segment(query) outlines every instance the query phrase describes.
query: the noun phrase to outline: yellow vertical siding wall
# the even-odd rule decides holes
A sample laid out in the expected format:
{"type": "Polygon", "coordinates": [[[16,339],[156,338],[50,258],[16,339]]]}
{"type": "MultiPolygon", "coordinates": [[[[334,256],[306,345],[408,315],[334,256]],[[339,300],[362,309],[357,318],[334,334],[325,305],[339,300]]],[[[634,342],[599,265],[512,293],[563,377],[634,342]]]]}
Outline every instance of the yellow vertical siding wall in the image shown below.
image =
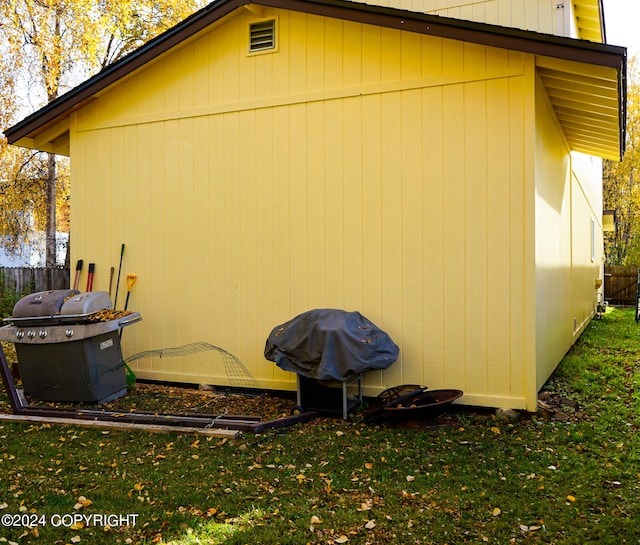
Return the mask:
{"type": "Polygon", "coordinates": [[[572,153],[572,216],[573,220],[572,237],[572,306],[575,325],[573,329],[573,341],[577,339],[594,315],[597,303],[596,279],[604,280],[604,258],[602,212],[602,159],[578,153],[572,153]],[[592,294],[590,298],[584,294],[592,294]]]}
{"type": "Polygon", "coordinates": [[[601,214],[602,206],[601,161],[581,154],[571,154],[541,86],[539,85],[536,104],[536,244],[536,344],[537,378],[529,386],[537,391],[552,373],[559,362],[594,315],[596,300],[596,280],[602,277],[603,256],[601,214]]]}
{"type": "MultiPolygon", "coordinates": [[[[144,321],[125,330],[123,340],[125,355],[201,341],[214,344],[236,355],[263,388],[295,388],[295,375],[283,372],[262,357],[266,338],[273,327],[308,309],[326,307],[358,310],[388,332],[401,348],[399,361],[385,371],[366,375],[366,394],[403,383],[420,383],[432,388],[461,388],[468,403],[509,407],[533,407],[531,382],[535,382],[535,278],[533,189],[534,81],[533,58],[522,54],[297,13],[265,10],[264,17],[277,16],[278,51],[247,55],[248,25],[255,17],[243,11],[114,87],[72,115],[71,141],[73,198],[73,258],[97,263],[94,289],[108,289],[109,266],[117,267],[121,243],[126,244],[123,272],[139,274],[129,307],[142,313],[144,321]]],[[[196,383],[233,384],[233,373],[213,351],[185,357],[139,359],[132,365],[140,377],[196,383]]],[[[123,305],[125,284],[121,281],[118,307],[123,305]]]]}

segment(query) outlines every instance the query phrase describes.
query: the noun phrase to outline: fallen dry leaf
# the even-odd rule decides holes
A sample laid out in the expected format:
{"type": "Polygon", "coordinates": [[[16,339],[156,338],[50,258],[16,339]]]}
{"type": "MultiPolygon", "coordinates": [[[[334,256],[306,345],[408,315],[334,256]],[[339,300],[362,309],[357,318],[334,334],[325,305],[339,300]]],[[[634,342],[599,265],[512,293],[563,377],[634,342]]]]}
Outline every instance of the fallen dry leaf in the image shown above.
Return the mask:
{"type": "Polygon", "coordinates": [[[374,520],[369,520],[365,525],[365,529],[370,530],[374,528],[375,528],[376,525],[374,520]]]}
{"type": "Polygon", "coordinates": [[[86,496],[80,496],[77,501],[78,502],[74,505],[74,509],[78,510],[91,505],[93,502],[85,497],[86,496]]]}
{"type": "Polygon", "coordinates": [[[349,541],[348,537],[344,535],[341,535],[341,536],[334,540],[334,542],[340,544],[345,543],[349,541]]]}

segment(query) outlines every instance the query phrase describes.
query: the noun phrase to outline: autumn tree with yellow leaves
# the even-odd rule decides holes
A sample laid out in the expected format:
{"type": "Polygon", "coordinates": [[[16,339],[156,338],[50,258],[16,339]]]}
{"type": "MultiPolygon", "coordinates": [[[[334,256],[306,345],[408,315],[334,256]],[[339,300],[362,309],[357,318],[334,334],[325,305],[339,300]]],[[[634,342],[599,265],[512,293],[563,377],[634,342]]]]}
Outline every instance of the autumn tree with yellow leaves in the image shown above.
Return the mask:
{"type": "MultiPolygon", "coordinates": [[[[5,128],[56,98],[83,80],[134,50],[156,35],[176,24],[204,4],[204,0],[3,0],[0,4],[0,124],[5,128]]],[[[10,146],[3,136],[0,140],[0,235],[7,246],[15,248],[25,243],[32,226],[46,231],[48,267],[55,264],[55,234],[57,229],[65,230],[68,223],[70,198],[69,181],[69,163],[67,159],[10,146]]]]}
{"type": "Polygon", "coordinates": [[[605,233],[605,256],[607,265],[640,265],[640,81],[636,58],[629,61],[627,93],[626,149],[622,162],[603,161],[603,206],[605,210],[615,210],[616,227],[614,232],[605,233]]]}

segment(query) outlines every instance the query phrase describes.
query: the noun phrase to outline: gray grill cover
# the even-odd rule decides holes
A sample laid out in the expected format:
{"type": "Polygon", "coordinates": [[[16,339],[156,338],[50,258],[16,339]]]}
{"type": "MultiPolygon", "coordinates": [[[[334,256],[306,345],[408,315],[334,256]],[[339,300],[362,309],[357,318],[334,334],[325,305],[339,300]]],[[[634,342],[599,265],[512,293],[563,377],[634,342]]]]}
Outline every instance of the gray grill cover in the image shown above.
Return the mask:
{"type": "Polygon", "coordinates": [[[399,353],[399,348],[387,334],[358,312],[349,312],[333,309],[315,309],[299,315],[287,322],[274,328],[267,339],[264,355],[267,359],[274,362],[283,370],[295,372],[306,377],[318,380],[344,380],[356,374],[376,369],[385,369],[395,362],[399,353]]]}

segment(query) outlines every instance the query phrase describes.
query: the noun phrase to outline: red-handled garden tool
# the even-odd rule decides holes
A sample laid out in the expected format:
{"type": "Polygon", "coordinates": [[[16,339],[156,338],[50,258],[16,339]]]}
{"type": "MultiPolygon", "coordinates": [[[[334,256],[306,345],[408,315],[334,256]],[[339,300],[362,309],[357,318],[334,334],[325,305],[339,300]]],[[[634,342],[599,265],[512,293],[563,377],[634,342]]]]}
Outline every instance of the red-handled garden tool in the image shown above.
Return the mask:
{"type": "Polygon", "coordinates": [[[88,270],[87,285],[86,290],[87,292],[91,292],[93,287],[93,283],[95,268],[95,263],[89,263],[88,270]]]}

